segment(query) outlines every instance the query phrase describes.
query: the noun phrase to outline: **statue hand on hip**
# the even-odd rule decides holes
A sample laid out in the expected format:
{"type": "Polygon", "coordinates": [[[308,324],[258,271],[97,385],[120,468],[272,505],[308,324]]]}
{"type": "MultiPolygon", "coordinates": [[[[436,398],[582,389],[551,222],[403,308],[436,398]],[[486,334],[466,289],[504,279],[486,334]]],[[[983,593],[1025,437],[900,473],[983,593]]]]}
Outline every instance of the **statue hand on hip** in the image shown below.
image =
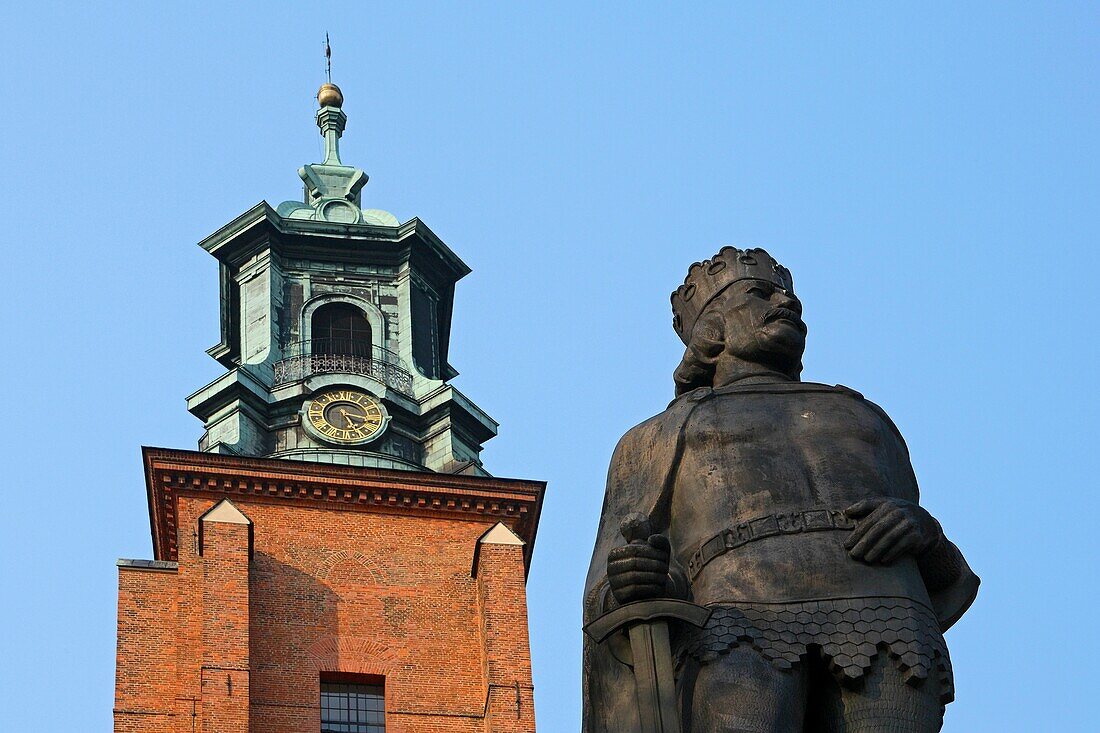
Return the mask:
{"type": "Polygon", "coordinates": [[[894,498],[873,498],[859,501],[844,510],[846,515],[858,521],[845,544],[850,556],[855,559],[871,564],[890,564],[904,555],[920,555],[936,544],[942,534],[939,524],[930,514],[916,503],[894,498]]]}

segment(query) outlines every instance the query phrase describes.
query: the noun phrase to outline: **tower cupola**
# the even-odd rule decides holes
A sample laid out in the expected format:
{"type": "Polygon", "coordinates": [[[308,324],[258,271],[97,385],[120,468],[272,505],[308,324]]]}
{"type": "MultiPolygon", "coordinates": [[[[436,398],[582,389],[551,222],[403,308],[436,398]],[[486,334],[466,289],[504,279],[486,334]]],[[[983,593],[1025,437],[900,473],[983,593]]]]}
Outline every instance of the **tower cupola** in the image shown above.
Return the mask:
{"type": "Polygon", "coordinates": [[[348,123],[342,90],[330,81],[319,88],[316,123],[324,140],[324,160],[300,167],[304,198],[274,207],[262,201],[199,243],[219,261],[221,339],[208,353],[226,368],[226,373],[188,398],[188,409],[205,424],[200,446],[203,451],[390,468],[485,474],[480,458],[481,445],[496,434],[497,424],[449,383],[458,373],[447,363],[455,282],[471,271],[419,218],[402,222],[385,210],[363,207],[362,194],[369,177],[362,169],[343,163],[338,145],[348,123]]]}

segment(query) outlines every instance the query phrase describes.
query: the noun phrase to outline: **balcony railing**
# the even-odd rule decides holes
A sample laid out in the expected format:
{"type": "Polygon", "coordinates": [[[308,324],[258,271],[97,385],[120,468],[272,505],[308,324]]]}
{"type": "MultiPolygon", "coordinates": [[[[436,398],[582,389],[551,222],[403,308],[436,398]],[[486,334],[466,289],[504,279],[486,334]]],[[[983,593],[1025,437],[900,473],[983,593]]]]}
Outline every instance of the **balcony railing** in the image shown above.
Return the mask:
{"type": "Polygon", "coordinates": [[[274,364],[274,382],[278,385],[300,380],[315,374],[346,373],[369,376],[400,392],[411,395],[412,376],[396,353],[384,348],[348,339],[319,338],[288,344],[283,348],[284,358],[274,364]]]}

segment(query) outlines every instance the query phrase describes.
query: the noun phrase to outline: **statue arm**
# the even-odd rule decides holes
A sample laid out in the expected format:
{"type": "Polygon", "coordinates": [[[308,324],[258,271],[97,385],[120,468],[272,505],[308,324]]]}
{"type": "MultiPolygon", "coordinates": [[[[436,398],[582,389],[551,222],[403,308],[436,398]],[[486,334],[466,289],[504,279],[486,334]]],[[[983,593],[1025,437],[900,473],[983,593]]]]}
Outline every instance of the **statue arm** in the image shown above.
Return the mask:
{"type": "MultiPolygon", "coordinates": [[[[650,520],[653,533],[664,534],[668,532],[668,509],[682,449],[681,443],[683,426],[697,403],[687,398],[676,401],[664,412],[634,427],[625,434],[616,447],[610,464],[598,531],[586,585],[586,613],[601,612],[613,606],[607,584],[607,565],[609,552],[625,544],[621,528],[624,518],[633,513],[640,513],[650,520]]],[[[686,598],[688,591],[687,573],[675,560],[674,548],[667,586],[670,597],[686,598]]]]}
{"type": "Polygon", "coordinates": [[[975,599],[981,579],[972,571],[958,547],[946,537],[941,528],[935,540],[924,552],[917,556],[917,564],[942,630],[946,631],[967,611],[975,599]]]}
{"type": "MultiPolygon", "coordinates": [[[[668,411],[629,430],[616,447],[609,470],[600,521],[585,590],[584,603],[584,622],[588,623],[616,605],[607,577],[608,552],[625,544],[621,531],[622,520],[629,514],[639,512],[649,517],[654,531],[659,533],[667,531],[667,505],[678,460],[680,431],[690,411],[689,403],[677,401],[668,411]]],[[[585,635],[583,677],[584,703],[583,733],[614,733],[640,729],[631,668],[617,655],[613,638],[599,645],[585,635]]],[[[687,575],[673,560],[670,570],[672,592],[687,591],[687,575]]]]}
{"type": "MultiPolygon", "coordinates": [[[[618,639],[610,639],[600,645],[586,635],[583,644],[583,713],[582,730],[586,733],[617,733],[622,730],[633,730],[639,728],[631,669],[623,660],[622,650],[614,646],[618,639]]],[[[632,489],[634,482],[628,480],[629,466],[635,459],[633,432],[640,428],[636,428],[624,436],[616,447],[610,466],[598,530],[585,590],[583,616],[585,625],[617,605],[607,578],[607,559],[609,551],[623,542],[619,529],[622,520],[629,512],[644,511],[643,505],[632,489]]]]}
{"type": "MultiPolygon", "coordinates": [[[[958,547],[948,539],[937,521],[935,525],[936,535],[926,548],[916,556],[918,567],[941,626],[944,631],[954,624],[968,609],[976,597],[980,581],[979,577],[972,571],[958,547]]],[[[868,401],[869,405],[880,415],[896,439],[899,450],[898,461],[902,470],[903,481],[907,484],[913,501],[919,503],[919,489],[906,444],[900,432],[883,409],[868,401]]]]}

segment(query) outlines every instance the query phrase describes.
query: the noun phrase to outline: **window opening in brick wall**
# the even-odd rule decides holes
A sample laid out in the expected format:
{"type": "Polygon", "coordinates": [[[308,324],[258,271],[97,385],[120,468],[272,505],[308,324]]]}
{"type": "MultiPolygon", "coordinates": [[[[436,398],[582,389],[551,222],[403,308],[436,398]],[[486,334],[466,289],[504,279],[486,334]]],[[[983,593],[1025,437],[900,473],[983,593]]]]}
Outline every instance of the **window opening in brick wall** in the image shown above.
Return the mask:
{"type": "Polygon", "coordinates": [[[375,685],[321,681],[321,733],[385,733],[384,695],[383,685],[375,685]]]}

